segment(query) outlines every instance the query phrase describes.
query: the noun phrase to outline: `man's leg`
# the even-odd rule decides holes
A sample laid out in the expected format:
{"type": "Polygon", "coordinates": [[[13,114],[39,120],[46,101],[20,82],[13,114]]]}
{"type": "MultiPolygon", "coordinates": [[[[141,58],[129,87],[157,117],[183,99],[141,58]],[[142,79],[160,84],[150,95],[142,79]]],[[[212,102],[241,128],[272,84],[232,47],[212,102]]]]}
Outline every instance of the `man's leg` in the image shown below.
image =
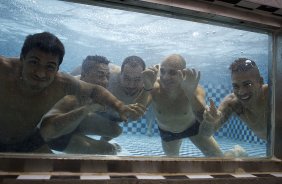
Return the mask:
{"type": "Polygon", "coordinates": [[[84,154],[98,154],[115,155],[120,149],[120,148],[113,144],[111,144],[106,141],[92,139],[86,136],[79,134],[74,134],[71,139],[68,145],[64,151],[65,153],[84,154]]]}
{"type": "Polygon", "coordinates": [[[164,151],[167,156],[178,156],[179,154],[180,149],[182,141],[182,139],[180,139],[176,140],[167,142],[162,140],[162,146],[164,151]]]}
{"type": "Polygon", "coordinates": [[[191,137],[190,138],[194,145],[198,147],[198,149],[200,149],[205,156],[210,157],[222,157],[223,155],[222,151],[221,151],[219,146],[217,142],[215,140],[213,136],[207,137],[208,136],[203,136],[199,134],[198,135],[191,137]]]}
{"type": "Polygon", "coordinates": [[[155,121],[155,116],[152,109],[152,108],[151,104],[148,108],[148,109],[145,114],[146,123],[147,127],[147,132],[145,133],[149,136],[152,136],[153,132],[153,129],[152,128],[155,121]]]}
{"type": "Polygon", "coordinates": [[[114,138],[119,136],[122,132],[122,127],[118,125],[120,124],[118,122],[114,122],[110,120],[100,116],[95,116],[95,120],[94,118],[90,119],[85,119],[79,126],[79,130],[81,134],[88,135],[96,135],[101,136],[101,140],[108,141],[114,138]]]}

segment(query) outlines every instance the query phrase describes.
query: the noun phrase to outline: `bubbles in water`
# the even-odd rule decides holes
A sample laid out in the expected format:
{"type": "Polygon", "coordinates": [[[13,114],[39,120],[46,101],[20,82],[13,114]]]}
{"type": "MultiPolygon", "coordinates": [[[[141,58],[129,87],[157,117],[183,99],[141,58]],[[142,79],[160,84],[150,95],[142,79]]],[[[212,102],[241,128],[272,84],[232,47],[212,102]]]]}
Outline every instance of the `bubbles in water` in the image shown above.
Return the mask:
{"type": "Polygon", "coordinates": [[[195,37],[199,36],[199,32],[194,32],[192,33],[193,37],[195,37]]]}

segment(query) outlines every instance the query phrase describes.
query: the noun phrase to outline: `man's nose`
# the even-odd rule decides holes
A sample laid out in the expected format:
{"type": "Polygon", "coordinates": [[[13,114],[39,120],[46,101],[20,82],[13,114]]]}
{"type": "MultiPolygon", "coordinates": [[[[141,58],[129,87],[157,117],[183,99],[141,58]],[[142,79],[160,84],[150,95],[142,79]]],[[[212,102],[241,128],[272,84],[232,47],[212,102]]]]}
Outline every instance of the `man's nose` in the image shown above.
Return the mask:
{"type": "Polygon", "coordinates": [[[46,76],[46,72],[44,68],[43,67],[40,67],[36,68],[34,72],[37,77],[40,78],[45,78],[46,76]]]}
{"type": "Polygon", "coordinates": [[[165,73],[165,74],[162,75],[162,78],[165,79],[169,79],[169,75],[165,73]]]}
{"type": "Polygon", "coordinates": [[[246,89],[244,88],[239,88],[238,93],[240,95],[242,95],[246,93],[246,89]]]}
{"type": "Polygon", "coordinates": [[[128,83],[128,87],[133,88],[135,88],[137,86],[137,82],[136,82],[133,80],[128,83]]]}

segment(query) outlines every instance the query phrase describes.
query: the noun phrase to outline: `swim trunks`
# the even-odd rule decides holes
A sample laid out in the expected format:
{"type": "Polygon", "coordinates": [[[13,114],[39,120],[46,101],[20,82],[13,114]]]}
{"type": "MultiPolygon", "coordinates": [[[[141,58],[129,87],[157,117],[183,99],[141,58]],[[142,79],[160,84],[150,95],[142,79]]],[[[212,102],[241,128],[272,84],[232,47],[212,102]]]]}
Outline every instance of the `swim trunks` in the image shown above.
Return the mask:
{"type": "Polygon", "coordinates": [[[42,138],[40,134],[39,129],[35,129],[37,130],[30,136],[21,142],[12,144],[4,144],[0,143],[0,152],[21,152],[23,153],[32,152],[38,149],[45,144],[45,142],[43,138],[42,138]]]}
{"type": "MultiPolygon", "coordinates": [[[[68,145],[70,141],[70,140],[74,134],[75,134],[79,131],[78,128],[72,132],[68,134],[60,136],[60,137],[53,139],[47,142],[48,146],[53,150],[54,150],[58,151],[63,152],[68,145]]],[[[96,112],[96,114],[97,114],[114,122],[114,123],[118,122],[122,122],[123,121],[120,117],[110,113],[106,112],[96,112]]]]}
{"type": "Polygon", "coordinates": [[[198,134],[199,130],[200,123],[197,121],[195,121],[195,123],[193,125],[182,132],[178,133],[175,133],[167,131],[160,129],[160,126],[159,129],[160,135],[162,140],[166,142],[167,142],[180,139],[194,136],[198,134]]]}
{"type": "Polygon", "coordinates": [[[47,142],[47,143],[50,148],[50,149],[58,151],[63,152],[69,143],[71,138],[76,132],[77,131],[74,131],[68,134],[64,135],[63,135],[57,138],[51,140],[47,142]]]}

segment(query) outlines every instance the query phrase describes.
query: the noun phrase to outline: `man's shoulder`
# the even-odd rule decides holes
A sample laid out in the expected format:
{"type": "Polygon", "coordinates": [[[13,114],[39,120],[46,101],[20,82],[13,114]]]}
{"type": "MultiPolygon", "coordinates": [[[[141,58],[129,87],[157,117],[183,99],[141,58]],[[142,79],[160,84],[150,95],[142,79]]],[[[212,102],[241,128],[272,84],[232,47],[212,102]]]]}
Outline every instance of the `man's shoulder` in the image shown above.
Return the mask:
{"type": "Polygon", "coordinates": [[[9,58],[2,56],[0,56],[0,64],[2,65],[11,66],[11,67],[15,65],[20,65],[20,59],[18,58],[9,58]]]}
{"type": "Polygon", "coordinates": [[[78,79],[77,79],[73,76],[67,73],[63,72],[57,72],[56,76],[55,77],[55,81],[54,79],[55,84],[56,84],[64,88],[66,89],[64,90],[71,90],[76,89],[81,85],[79,84],[83,81],[81,81],[78,79]]]}
{"type": "Polygon", "coordinates": [[[200,85],[198,85],[196,89],[196,94],[199,95],[205,95],[205,89],[200,85]]]}
{"type": "Polygon", "coordinates": [[[238,115],[240,116],[243,113],[244,109],[243,105],[239,100],[234,93],[229,93],[231,94],[226,95],[220,104],[218,108],[221,111],[226,111],[226,110],[232,113],[234,112],[238,115]]]}
{"type": "Polygon", "coordinates": [[[225,104],[225,105],[230,107],[232,108],[241,106],[241,104],[239,100],[234,93],[229,93],[231,94],[226,95],[223,100],[221,104],[225,104]]]}
{"type": "Polygon", "coordinates": [[[224,101],[234,101],[232,102],[238,101],[238,99],[234,93],[231,93],[229,94],[224,97],[224,101]]]}
{"type": "Polygon", "coordinates": [[[55,79],[59,81],[64,82],[75,80],[76,80],[75,77],[69,74],[64,72],[58,71],[56,75],[55,79]]]}
{"type": "Polygon", "coordinates": [[[121,72],[121,67],[118,65],[111,63],[109,63],[109,67],[111,75],[112,74],[117,74],[121,72]]]}
{"type": "Polygon", "coordinates": [[[110,70],[109,86],[109,90],[112,91],[110,90],[115,90],[121,88],[120,85],[119,79],[120,77],[120,72],[117,68],[117,70],[113,69],[115,70],[110,70]]]}
{"type": "Polygon", "coordinates": [[[8,58],[1,56],[0,57],[0,73],[2,76],[9,77],[7,76],[14,77],[18,77],[16,76],[20,75],[19,70],[21,66],[21,63],[19,58],[8,58]]]}

